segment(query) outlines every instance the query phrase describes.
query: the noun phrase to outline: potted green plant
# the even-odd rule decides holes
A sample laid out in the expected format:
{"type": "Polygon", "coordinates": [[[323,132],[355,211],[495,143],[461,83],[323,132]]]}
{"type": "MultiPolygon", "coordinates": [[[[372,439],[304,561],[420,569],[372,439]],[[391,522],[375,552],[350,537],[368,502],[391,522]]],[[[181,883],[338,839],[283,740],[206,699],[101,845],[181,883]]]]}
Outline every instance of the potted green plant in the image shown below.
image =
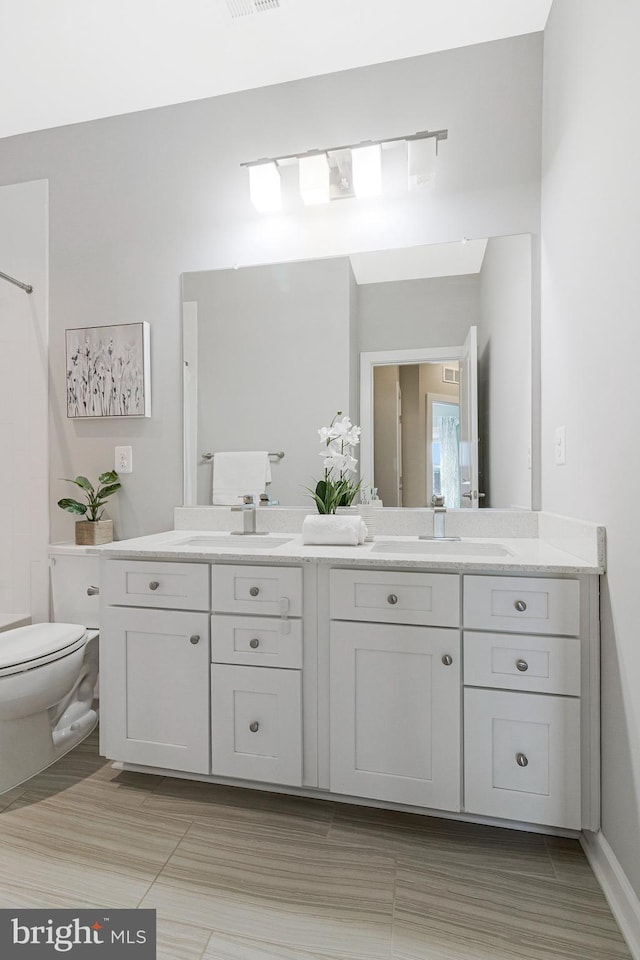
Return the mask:
{"type": "Polygon", "coordinates": [[[113,538],[113,521],[109,519],[103,521],[103,507],[109,497],[121,488],[118,475],[115,471],[108,471],[99,475],[97,489],[85,476],[79,476],[74,479],[64,478],[69,482],[73,483],[83,491],[86,502],[82,503],[70,498],[63,498],[58,501],[58,506],[68,512],[86,518],[75,523],[75,543],[81,545],[96,545],[111,542],[113,538]]]}

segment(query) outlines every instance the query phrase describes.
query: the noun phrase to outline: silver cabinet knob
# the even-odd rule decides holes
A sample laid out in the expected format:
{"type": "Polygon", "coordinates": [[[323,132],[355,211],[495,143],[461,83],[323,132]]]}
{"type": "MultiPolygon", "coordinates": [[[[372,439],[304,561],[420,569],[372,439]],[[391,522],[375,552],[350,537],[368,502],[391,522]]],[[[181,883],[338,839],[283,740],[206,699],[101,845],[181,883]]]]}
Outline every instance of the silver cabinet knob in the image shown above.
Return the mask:
{"type": "Polygon", "coordinates": [[[522,753],[516,753],[516,763],[521,767],[526,767],[529,761],[526,755],[522,753]]]}
{"type": "Polygon", "coordinates": [[[253,649],[257,649],[259,646],[260,641],[256,638],[252,638],[249,642],[249,646],[253,649]]]}
{"type": "Polygon", "coordinates": [[[249,729],[252,733],[256,733],[259,729],[259,723],[256,721],[254,721],[249,724],[249,729]]]}
{"type": "Polygon", "coordinates": [[[522,612],[526,610],[527,609],[527,605],[525,601],[519,599],[514,602],[515,609],[520,612],[522,612]]]}
{"type": "Polygon", "coordinates": [[[526,672],[528,669],[528,662],[523,659],[518,659],[515,664],[518,671],[522,672],[526,672]]]}
{"type": "Polygon", "coordinates": [[[99,593],[99,587],[94,585],[90,585],[87,589],[86,592],[87,596],[91,596],[98,595],[99,593]]]}
{"type": "Polygon", "coordinates": [[[387,602],[392,605],[394,605],[398,603],[398,599],[397,595],[393,594],[389,594],[387,597],[387,602]]]}
{"type": "Polygon", "coordinates": [[[255,586],[254,586],[249,589],[249,593],[251,597],[256,597],[258,596],[260,591],[259,587],[255,586]]]}
{"type": "Polygon", "coordinates": [[[449,666],[453,663],[453,659],[451,655],[447,654],[446,654],[441,657],[443,665],[448,666],[449,666]]]}
{"type": "Polygon", "coordinates": [[[192,635],[190,638],[190,643],[194,645],[198,644],[200,640],[200,636],[198,635],[192,635]]]}
{"type": "Polygon", "coordinates": [[[151,581],[149,584],[149,588],[153,591],[157,590],[159,586],[160,585],[158,581],[151,581]]]}

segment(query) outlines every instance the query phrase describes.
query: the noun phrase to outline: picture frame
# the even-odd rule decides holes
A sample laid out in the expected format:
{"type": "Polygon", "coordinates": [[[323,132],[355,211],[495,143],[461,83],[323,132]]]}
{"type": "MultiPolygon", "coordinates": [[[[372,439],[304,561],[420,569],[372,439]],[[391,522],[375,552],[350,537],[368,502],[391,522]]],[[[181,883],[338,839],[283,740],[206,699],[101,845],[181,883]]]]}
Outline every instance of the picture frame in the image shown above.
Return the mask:
{"type": "Polygon", "coordinates": [[[65,331],[67,419],[79,419],[151,417],[150,353],[150,324],[143,321],[134,323],[68,329],[65,331]]]}

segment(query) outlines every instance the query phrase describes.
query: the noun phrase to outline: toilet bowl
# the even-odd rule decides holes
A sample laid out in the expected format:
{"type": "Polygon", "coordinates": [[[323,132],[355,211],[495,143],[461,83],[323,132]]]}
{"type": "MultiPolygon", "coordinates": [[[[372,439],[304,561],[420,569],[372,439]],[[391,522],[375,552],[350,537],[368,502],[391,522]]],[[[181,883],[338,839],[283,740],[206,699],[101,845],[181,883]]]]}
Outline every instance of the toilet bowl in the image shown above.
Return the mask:
{"type": "Polygon", "coordinates": [[[97,583],[98,561],[78,547],[59,545],[50,549],[52,609],[56,622],[32,624],[0,633],[0,794],[17,786],[54,762],[85,738],[97,724],[98,714],[93,707],[94,691],[98,674],[97,583]],[[58,622],[61,613],[74,613],[73,621],[58,622]]]}

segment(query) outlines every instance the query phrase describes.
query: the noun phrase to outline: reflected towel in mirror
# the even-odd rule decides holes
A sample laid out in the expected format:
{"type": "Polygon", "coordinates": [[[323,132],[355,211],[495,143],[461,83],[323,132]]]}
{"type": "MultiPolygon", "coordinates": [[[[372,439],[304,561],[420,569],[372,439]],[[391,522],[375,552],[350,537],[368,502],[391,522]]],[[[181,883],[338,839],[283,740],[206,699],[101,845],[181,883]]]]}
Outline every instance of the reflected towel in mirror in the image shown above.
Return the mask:
{"type": "Polygon", "coordinates": [[[357,546],[365,541],[367,530],[365,523],[359,515],[345,515],[320,514],[306,516],[303,522],[302,535],[302,544],[313,544],[342,545],[357,546]]]}
{"type": "Polygon", "coordinates": [[[267,451],[236,451],[215,453],[213,460],[213,477],[212,500],[213,505],[233,505],[242,504],[244,496],[250,494],[257,498],[264,492],[266,484],[271,482],[271,468],[267,451]]]}

